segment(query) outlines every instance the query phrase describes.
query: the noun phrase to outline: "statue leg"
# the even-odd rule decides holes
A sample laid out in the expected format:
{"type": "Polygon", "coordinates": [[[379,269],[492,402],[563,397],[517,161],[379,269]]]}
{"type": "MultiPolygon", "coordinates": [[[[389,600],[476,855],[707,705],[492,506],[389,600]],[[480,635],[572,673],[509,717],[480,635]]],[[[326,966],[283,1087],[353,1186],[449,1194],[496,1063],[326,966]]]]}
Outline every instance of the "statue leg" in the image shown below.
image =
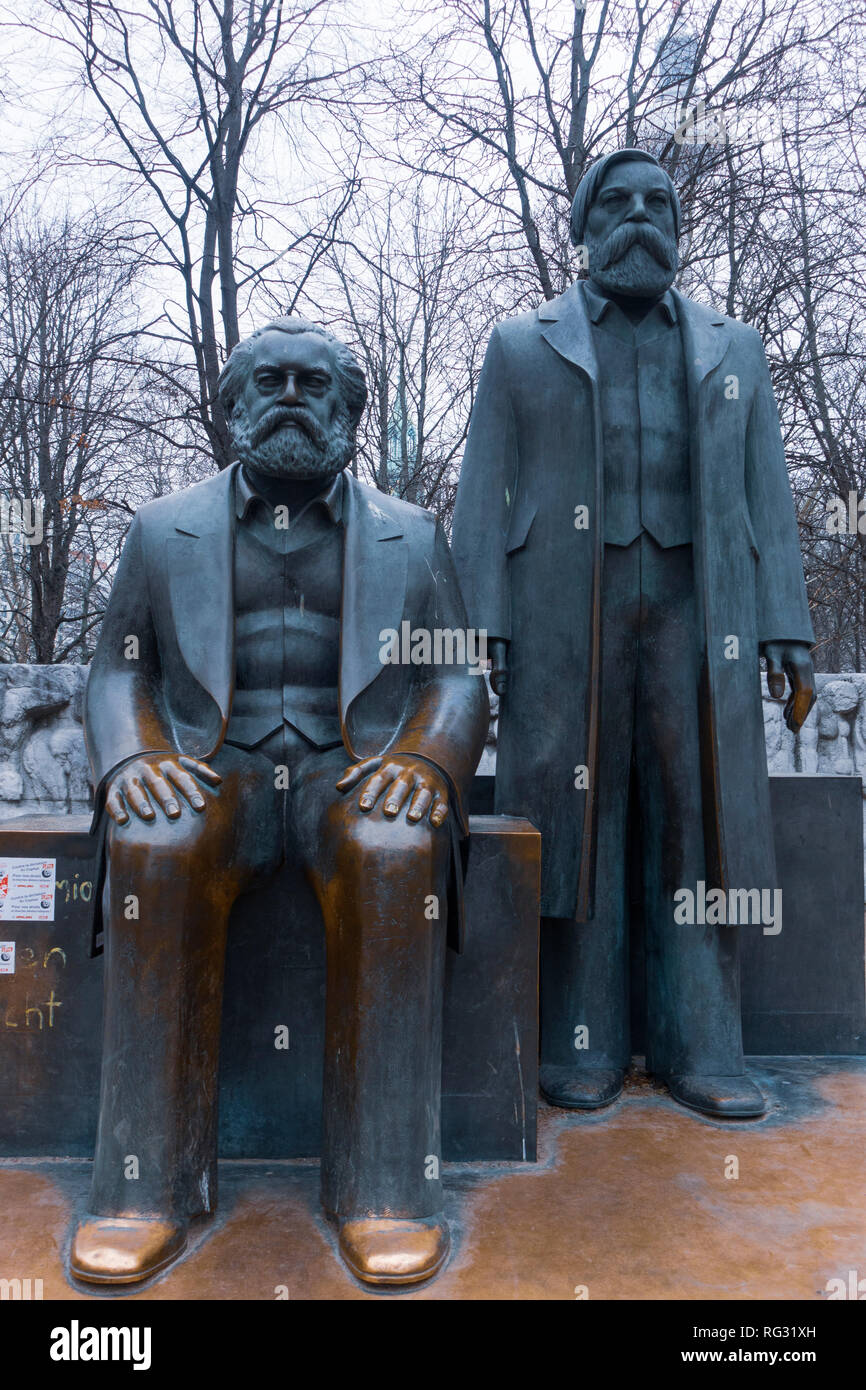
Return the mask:
{"type": "Polygon", "coordinates": [[[341,797],[333,787],[345,764],[344,751],[317,757],[311,771],[297,770],[293,804],[299,847],[323,911],[327,942],[326,1044],[323,1097],[322,1200],[326,1211],[339,1222],[341,1253],[354,1274],[370,1283],[408,1284],[435,1274],[448,1253],[448,1231],[442,1215],[440,1123],[441,1069],[447,878],[451,851],[449,826],[408,825],[404,810],[396,820],[359,811],[357,791],[341,797]]]}
{"type": "Polygon", "coordinates": [[[541,1091],[551,1103],[569,1109],[594,1109],[614,1101],[622,1089],[624,1072],[630,1063],[627,836],[640,598],[639,541],[628,547],[606,547],[602,607],[602,695],[596,860],[595,912],[592,920],[581,924],[567,919],[542,919],[540,965],[541,1091]]]}
{"type": "Polygon", "coordinates": [[[88,1216],[78,1225],[71,1257],[71,1272],[88,1281],[127,1283],[146,1277],[178,1256],[185,1244],[188,1219],[215,1210],[218,1061],[226,926],[233,901],[256,876],[276,870],[282,851],[281,824],[274,813],[273,768],[264,758],[224,747],[210,762],[224,780],[214,793],[206,793],[206,811],[194,814],[180,797],[181,818],[170,823],[160,811],[150,824],[133,817],[125,826],[110,825],[107,838],[108,863],[104,895],[106,934],[104,1039],[99,1122],[88,1216]]]}
{"type": "Polygon", "coordinates": [[[647,1067],[666,1081],[675,1098],[690,1107],[724,1118],[749,1118],[764,1112],[763,1097],[745,1074],[741,1026],[737,929],[722,925],[681,924],[674,921],[675,893],[706,881],[699,726],[699,652],[691,546],[663,550],[645,536],[642,581],[645,597],[636,727],[646,936],[647,1022],[647,1067]]]}

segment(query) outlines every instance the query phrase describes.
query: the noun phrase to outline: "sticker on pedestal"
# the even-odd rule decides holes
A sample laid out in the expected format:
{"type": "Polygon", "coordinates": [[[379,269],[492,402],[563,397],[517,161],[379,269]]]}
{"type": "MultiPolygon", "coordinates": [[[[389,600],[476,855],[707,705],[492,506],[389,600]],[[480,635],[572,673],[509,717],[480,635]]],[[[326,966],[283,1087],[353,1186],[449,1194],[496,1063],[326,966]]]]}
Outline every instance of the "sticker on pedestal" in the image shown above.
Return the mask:
{"type": "Polygon", "coordinates": [[[46,860],[18,857],[0,858],[0,921],[54,921],[56,860],[46,860]]]}

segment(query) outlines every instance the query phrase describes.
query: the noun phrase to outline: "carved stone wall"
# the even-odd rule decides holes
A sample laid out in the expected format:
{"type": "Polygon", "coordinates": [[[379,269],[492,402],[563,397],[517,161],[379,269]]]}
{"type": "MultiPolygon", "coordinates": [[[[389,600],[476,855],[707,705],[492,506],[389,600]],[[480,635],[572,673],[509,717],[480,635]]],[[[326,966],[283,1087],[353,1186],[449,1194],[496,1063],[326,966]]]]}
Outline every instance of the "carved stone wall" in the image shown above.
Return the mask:
{"type": "Polygon", "coordinates": [[[798,736],[792,735],[785,726],[783,716],[784,701],[771,700],[764,691],[763,703],[768,765],[771,772],[829,775],[861,775],[866,781],[866,673],[825,674],[816,675],[818,698],[815,708],[798,736]]]}
{"type": "Polygon", "coordinates": [[[47,666],[12,664],[0,666],[0,820],[31,813],[84,813],[91,807],[91,790],[82,727],[82,698],[88,668],[77,665],[47,666]]]}

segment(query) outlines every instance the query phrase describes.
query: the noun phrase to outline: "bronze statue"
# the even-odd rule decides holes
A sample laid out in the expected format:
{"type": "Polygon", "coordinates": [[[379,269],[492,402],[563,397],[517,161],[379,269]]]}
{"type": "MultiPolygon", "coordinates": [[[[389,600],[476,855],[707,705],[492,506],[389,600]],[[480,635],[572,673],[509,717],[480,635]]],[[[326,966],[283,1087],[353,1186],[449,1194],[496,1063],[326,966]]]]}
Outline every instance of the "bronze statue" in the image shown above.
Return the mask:
{"type": "Polygon", "coordinates": [[[541,1089],[549,1101],[565,1108],[592,1109],[615,1100],[630,1060],[628,866],[639,854],[646,948],[647,1063],[682,1104],[723,1119],[761,1115],[764,1099],[744,1071],[739,1000],[738,928],[729,924],[776,889],[758,662],[765,655],[771,694],[780,699],[789,677],[788,727],[799,729],[814,702],[813,636],[779,422],[758,332],[675,291],[680,211],[674,184],[651,155],[627,148],[601,160],[586,173],[572,202],[571,237],[586,250],[588,276],[542,307],[501,324],[493,331],[480,379],[456,502],[453,550],[470,623],[486,629],[500,707],[495,809],[528,817],[542,831],[541,1089]],[[630,794],[638,807],[639,846],[627,842],[630,794]],[[693,908],[713,895],[714,916],[693,908]]]}
{"type": "Polygon", "coordinates": [[[362,485],[348,470],[366,397],[363,374],[352,353],[331,334],[298,317],[268,323],[232,352],[219,383],[240,461],[210,480],[143,506],[131,525],[92,666],[86,697],[86,730],[105,854],[106,1007],[100,1114],[89,1213],[77,1224],[69,1268],[90,1282],[132,1283],[168,1266],[185,1248],[189,1219],[215,1209],[217,1073],[226,925],[234,899],[288,860],[302,865],[321,903],[327,942],[326,1056],[323,1105],[322,1202],[339,1227],[340,1253],[353,1273],[369,1283],[406,1284],[430,1277],[443,1265],[449,1244],[438,1173],[443,973],[446,938],[458,944],[461,918],[460,840],[467,835],[466,793],[484,743],[489,709],[483,681],[463,663],[382,662],[384,629],[464,629],[465,616],[445,536],[432,514],[362,485]]]}

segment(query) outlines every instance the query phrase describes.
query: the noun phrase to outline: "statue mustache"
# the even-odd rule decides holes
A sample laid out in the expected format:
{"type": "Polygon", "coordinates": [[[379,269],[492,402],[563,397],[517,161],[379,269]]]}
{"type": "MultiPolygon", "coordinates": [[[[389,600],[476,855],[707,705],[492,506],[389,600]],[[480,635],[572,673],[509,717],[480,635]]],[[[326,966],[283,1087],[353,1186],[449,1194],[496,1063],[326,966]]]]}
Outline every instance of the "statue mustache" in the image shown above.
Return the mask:
{"type": "Polygon", "coordinates": [[[259,422],[252,433],[250,443],[253,448],[257,448],[273,433],[284,425],[295,424],[305,432],[315,446],[322,450],[327,447],[328,436],[312,413],[302,407],[289,407],[275,406],[259,422]]]}
{"type": "Polygon", "coordinates": [[[615,229],[605,241],[600,250],[600,268],[603,270],[621,260],[631,247],[636,244],[644,247],[665,270],[672,272],[676,270],[676,243],[650,224],[640,223],[625,224],[615,229]]]}

